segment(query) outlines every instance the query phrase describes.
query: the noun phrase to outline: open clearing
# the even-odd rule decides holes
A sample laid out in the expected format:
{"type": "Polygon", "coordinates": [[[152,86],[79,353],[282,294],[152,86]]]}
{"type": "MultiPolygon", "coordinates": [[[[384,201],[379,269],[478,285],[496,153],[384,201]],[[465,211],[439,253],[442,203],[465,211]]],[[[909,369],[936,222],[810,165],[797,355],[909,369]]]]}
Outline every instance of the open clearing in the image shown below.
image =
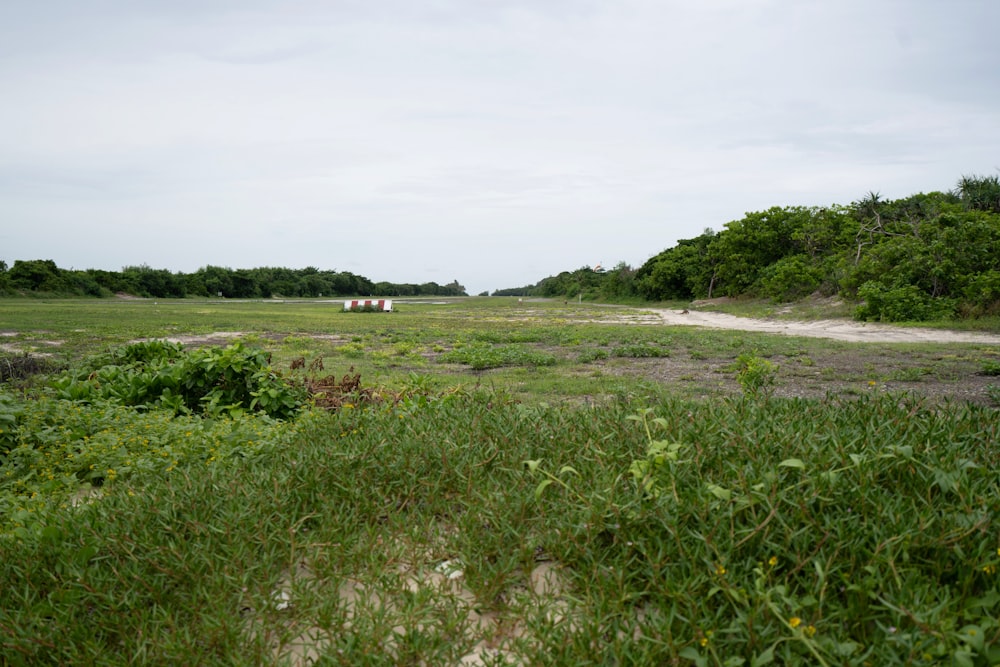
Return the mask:
{"type": "Polygon", "coordinates": [[[0,581],[0,648],[23,664],[121,664],[155,658],[173,664],[515,665],[546,664],[889,664],[909,655],[912,665],[974,655],[1000,662],[995,608],[1000,547],[996,540],[996,428],[998,336],[838,321],[796,322],[707,312],[494,299],[402,303],[394,314],[345,314],[333,303],[132,301],[6,304],[0,371],[40,361],[75,372],[32,396],[36,376],[24,374],[25,395],[2,397],[8,448],[0,505],[0,581]],[[175,353],[235,369],[239,350],[252,350],[269,378],[294,379],[313,393],[309,408],[284,421],[249,412],[176,413],[157,403],[139,410],[87,397],[124,395],[178,369],[200,382],[183,362],[130,368],[123,353],[167,347],[128,343],[167,340],[175,353]],[[746,358],[766,361],[776,383],[763,394],[749,392],[736,373],[746,358]]]}
{"type": "Polygon", "coordinates": [[[70,359],[111,345],[153,338],[181,342],[190,347],[227,345],[239,339],[271,351],[277,367],[286,370],[294,359],[323,360],[327,371],[340,374],[355,366],[366,385],[400,382],[409,374],[431,377],[438,386],[472,382],[511,387],[522,399],[591,402],[654,385],[666,391],[697,398],[739,394],[733,366],[740,355],[760,355],[778,367],[774,389],[775,396],[818,398],[876,392],[907,392],[942,400],[992,405],[991,389],[998,379],[983,373],[984,363],[1000,361],[1000,334],[871,324],[842,319],[799,321],[773,318],[755,319],[693,307],[688,309],[642,308],[565,303],[555,300],[485,299],[397,300],[397,313],[360,315],[340,313],[340,302],[157,302],[146,300],[103,302],[11,303],[22,311],[22,326],[1,331],[3,352],[51,359],[58,355],[70,359]],[[446,355],[471,344],[484,344],[521,353],[548,355],[555,364],[535,367],[518,358],[482,369],[447,361],[446,355]],[[656,356],[641,356],[653,348],[656,356]]]}

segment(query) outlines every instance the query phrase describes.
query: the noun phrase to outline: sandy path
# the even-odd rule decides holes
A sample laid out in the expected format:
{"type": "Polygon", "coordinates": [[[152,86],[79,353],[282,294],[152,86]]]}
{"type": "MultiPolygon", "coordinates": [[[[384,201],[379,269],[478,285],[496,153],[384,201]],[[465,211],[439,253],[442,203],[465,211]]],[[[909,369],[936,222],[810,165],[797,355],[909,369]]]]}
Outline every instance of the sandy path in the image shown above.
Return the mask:
{"type": "Polygon", "coordinates": [[[666,324],[698,326],[713,328],[824,338],[855,342],[906,343],[910,342],[965,343],[976,343],[1000,345],[1000,335],[933,329],[909,328],[864,323],[847,320],[790,321],[750,319],[721,313],[692,311],[684,313],[679,310],[653,310],[666,324]]]}

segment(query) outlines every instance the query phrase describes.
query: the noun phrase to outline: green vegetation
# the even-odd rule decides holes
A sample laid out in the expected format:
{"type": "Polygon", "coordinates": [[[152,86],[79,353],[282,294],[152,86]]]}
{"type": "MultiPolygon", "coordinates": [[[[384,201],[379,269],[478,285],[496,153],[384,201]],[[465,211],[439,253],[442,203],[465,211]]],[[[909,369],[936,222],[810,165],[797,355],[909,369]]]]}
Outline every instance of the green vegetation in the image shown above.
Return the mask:
{"type": "Polygon", "coordinates": [[[178,414],[205,413],[212,415],[224,413],[235,416],[245,411],[259,411],[276,418],[290,418],[305,402],[305,390],[279,377],[269,366],[269,355],[262,350],[246,349],[240,341],[221,349],[203,349],[186,352],[181,344],[154,341],[131,344],[89,361],[77,369],[64,372],[52,380],[50,385],[58,398],[83,403],[91,403],[102,400],[133,407],[165,407],[178,414]]]}
{"type": "MultiPolygon", "coordinates": [[[[706,230],[696,238],[681,240],[635,269],[622,261],[611,270],[586,266],[542,279],[537,284],[494,290],[493,296],[525,296],[635,304],[725,297],[786,303],[812,296],[837,296],[854,304],[853,316],[865,321],[914,322],[969,320],[1000,317],[1000,188],[998,176],[963,176],[952,191],[915,194],[898,200],[885,200],[875,191],[850,204],[824,207],[776,206],[725,223],[721,231],[706,230]]],[[[0,295],[65,295],[108,296],[118,293],[160,298],[203,297],[254,298],[374,295],[387,296],[466,296],[466,289],[456,281],[446,285],[375,282],[349,272],[267,267],[236,270],[208,265],[189,275],[145,266],[125,267],[121,272],[62,270],[51,260],[16,260],[11,268],[0,260],[0,295]]]]}
{"type": "Polygon", "coordinates": [[[227,267],[205,266],[190,274],[154,268],[145,265],[124,267],[121,271],[60,269],[53,260],[15,260],[13,266],[8,269],[6,262],[0,261],[0,296],[20,294],[105,297],[120,293],[152,298],[182,298],[188,296],[234,298],[308,297],[372,295],[389,296],[465,296],[465,289],[456,281],[443,286],[433,282],[419,284],[374,283],[366,278],[352,273],[321,270],[314,267],[295,269],[272,267],[233,270],[227,267]]]}
{"type": "Polygon", "coordinates": [[[896,322],[975,318],[1000,314],[1000,201],[1000,180],[995,176],[965,176],[951,192],[920,193],[892,202],[873,192],[855,203],[825,207],[777,206],[726,223],[722,231],[707,230],[695,239],[685,239],[651,258],[636,270],[622,263],[609,272],[585,267],[546,278],[535,285],[498,291],[493,294],[574,299],[673,301],[725,297],[760,298],[786,303],[814,294],[825,296],[837,295],[860,303],[854,315],[861,320],[896,322]]]}
{"type": "Polygon", "coordinates": [[[509,366],[547,366],[556,364],[556,359],[553,355],[529,350],[519,345],[495,345],[483,342],[477,342],[470,345],[458,347],[440,357],[440,361],[447,362],[465,364],[475,370],[479,370],[509,366]]]}
{"type": "Polygon", "coordinates": [[[763,396],[768,396],[773,392],[778,368],[769,361],[747,353],[740,355],[737,359],[737,379],[745,395],[752,398],[763,396]]]}
{"type": "Polygon", "coordinates": [[[986,345],[861,345],[811,339],[636,324],[640,310],[490,297],[443,305],[399,304],[398,312],[368,317],[345,313],[335,304],[6,300],[3,342],[13,358],[45,358],[48,365],[9,378],[0,395],[0,664],[453,664],[483,653],[482,663],[739,665],[994,664],[1000,661],[1000,566],[999,399],[990,388],[976,401],[950,400],[945,390],[995,379],[998,353],[986,345]]]}

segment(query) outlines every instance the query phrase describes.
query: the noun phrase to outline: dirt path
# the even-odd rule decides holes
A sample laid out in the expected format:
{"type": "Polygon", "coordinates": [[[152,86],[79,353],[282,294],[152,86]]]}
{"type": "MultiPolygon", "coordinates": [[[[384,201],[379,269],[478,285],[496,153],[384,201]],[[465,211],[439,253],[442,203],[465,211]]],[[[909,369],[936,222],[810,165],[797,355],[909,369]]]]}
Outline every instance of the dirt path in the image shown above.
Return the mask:
{"type": "Polygon", "coordinates": [[[824,338],[853,342],[905,343],[910,342],[975,343],[1000,345],[1000,335],[934,329],[908,328],[864,323],[847,320],[793,321],[752,319],[714,312],[663,310],[653,310],[666,324],[698,326],[713,328],[824,338]]]}

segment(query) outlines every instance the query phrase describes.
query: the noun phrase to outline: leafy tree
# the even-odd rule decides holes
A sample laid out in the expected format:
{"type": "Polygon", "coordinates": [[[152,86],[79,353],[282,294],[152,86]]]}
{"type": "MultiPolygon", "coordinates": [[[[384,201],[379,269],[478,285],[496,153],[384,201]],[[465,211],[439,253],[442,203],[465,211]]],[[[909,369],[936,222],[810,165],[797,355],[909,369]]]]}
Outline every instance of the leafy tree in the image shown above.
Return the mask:
{"type": "Polygon", "coordinates": [[[530,296],[536,293],[537,287],[534,285],[527,285],[527,286],[494,290],[492,293],[493,296],[512,296],[521,297],[530,296]]]}
{"type": "Polygon", "coordinates": [[[204,286],[205,291],[208,296],[221,296],[227,298],[233,297],[233,291],[231,275],[232,271],[227,268],[208,265],[199,269],[196,273],[199,277],[200,281],[204,286]]]}
{"type": "Polygon", "coordinates": [[[94,297],[104,297],[108,296],[112,293],[102,286],[89,271],[65,271],[63,274],[65,283],[69,286],[71,291],[76,294],[94,297]]]}
{"type": "Polygon", "coordinates": [[[804,253],[783,258],[765,268],[762,272],[760,277],[761,295],[769,297],[775,301],[784,302],[796,300],[817,291],[824,279],[824,266],[804,253]]]}
{"type": "Polygon", "coordinates": [[[957,185],[955,193],[961,200],[964,206],[968,209],[996,213],[1000,213],[1000,179],[994,174],[993,176],[962,176],[957,185]]]}
{"type": "Polygon", "coordinates": [[[818,208],[799,207],[773,207],[765,211],[748,213],[740,220],[727,223],[726,229],[715,238],[708,248],[708,259],[716,266],[712,288],[727,296],[758,295],[761,291],[760,280],[766,268],[786,257],[801,253],[817,255],[836,233],[822,226],[829,219],[818,208]]]}
{"type": "Polygon", "coordinates": [[[991,269],[970,276],[963,293],[964,301],[962,308],[965,315],[973,317],[992,315],[1000,315],[1000,270],[991,269]]]}
{"type": "Polygon", "coordinates": [[[701,296],[709,296],[713,285],[715,265],[708,260],[708,248],[717,235],[710,229],[706,229],[701,236],[692,239],[679,241],[675,247],[668,249],[653,257],[637,270],[635,277],[636,289],[638,294],[649,300],[683,300],[701,296]]]}
{"type": "Polygon", "coordinates": [[[633,297],[636,293],[636,287],[635,280],[636,270],[623,261],[618,263],[612,270],[605,272],[599,288],[599,294],[601,298],[612,300],[633,297]]]}
{"type": "Polygon", "coordinates": [[[174,274],[164,269],[153,269],[147,265],[125,267],[122,271],[121,281],[126,287],[125,291],[148,297],[161,298],[183,298],[186,294],[186,285],[183,276],[174,274]]]}
{"type": "Polygon", "coordinates": [[[955,301],[948,299],[935,299],[915,285],[910,284],[893,287],[889,287],[877,281],[870,281],[863,284],[857,293],[862,302],[856,310],[855,315],[858,319],[891,322],[918,321],[953,317],[955,310],[955,301]]]}
{"type": "Polygon", "coordinates": [[[230,273],[231,295],[234,298],[257,298],[262,296],[256,277],[251,271],[244,269],[238,269],[230,273]]]}
{"type": "Polygon", "coordinates": [[[562,272],[556,276],[549,276],[538,283],[535,289],[535,295],[546,297],[575,298],[582,294],[590,298],[596,295],[601,283],[603,274],[588,266],[584,266],[572,272],[566,271],[562,272]]]}
{"type": "Polygon", "coordinates": [[[15,260],[14,265],[7,271],[10,284],[16,289],[44,292],[60,292],[66,288],[62,273],[53,260],[15,260]]]}

